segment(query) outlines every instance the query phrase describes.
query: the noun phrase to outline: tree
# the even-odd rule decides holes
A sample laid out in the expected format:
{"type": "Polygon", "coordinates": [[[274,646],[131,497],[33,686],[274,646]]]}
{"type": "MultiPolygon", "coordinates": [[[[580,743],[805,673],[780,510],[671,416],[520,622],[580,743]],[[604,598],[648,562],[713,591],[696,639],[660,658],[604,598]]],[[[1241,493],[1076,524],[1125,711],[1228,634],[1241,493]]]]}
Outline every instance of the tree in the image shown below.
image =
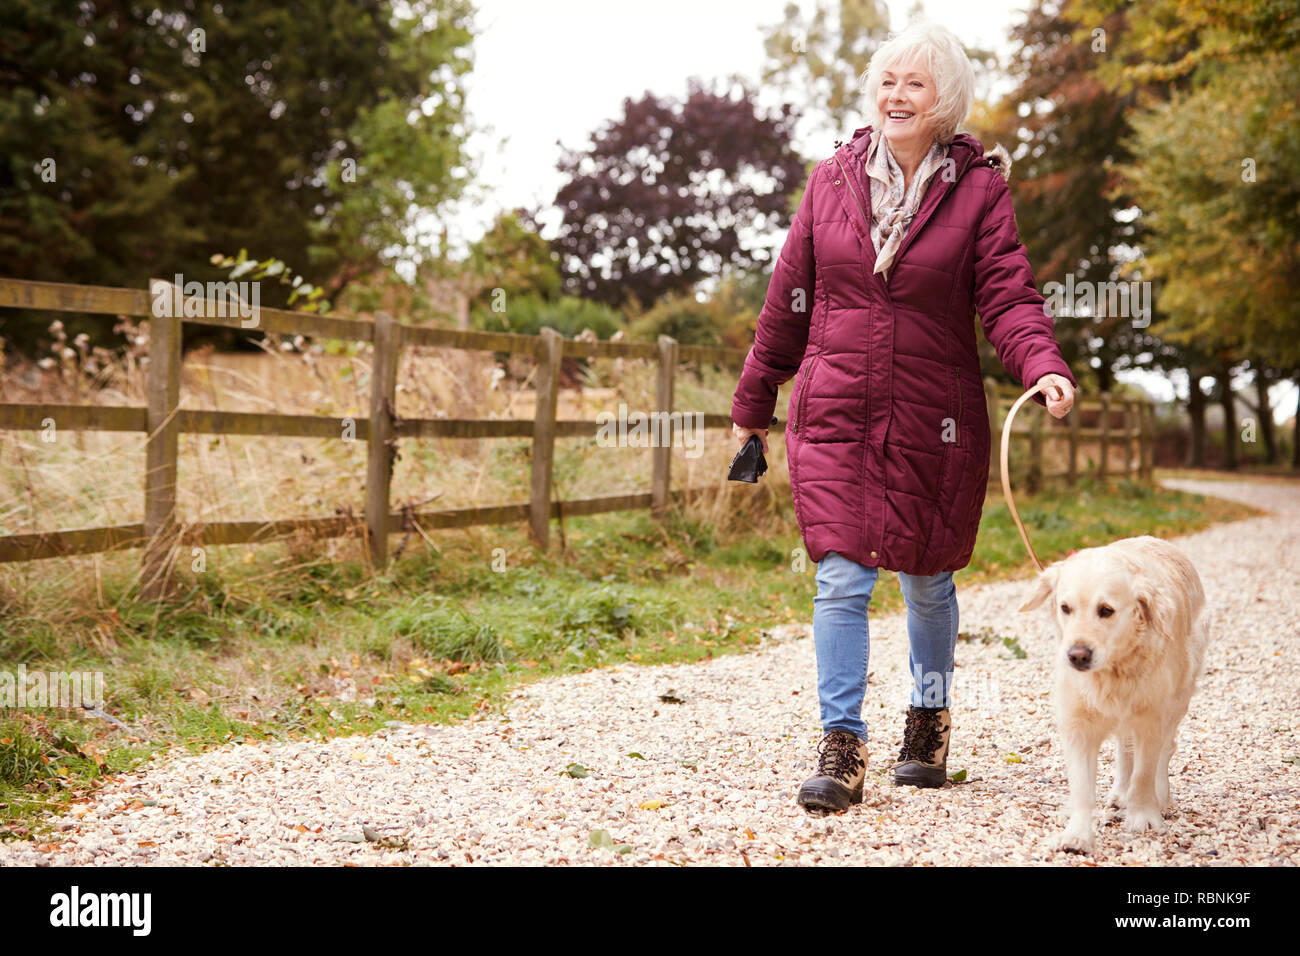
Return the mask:
{"type": "MultiPolygon", "coordinates": [[[[466,268],[476,277],[479,297],[492,297],[499,291],[507,298],[523,295],[532,295],[546,301],[554,301],[560,297],[562,284],[557,259],[548,242],[538,233],[534,219],[526,210],[516,209],[509,212],[502,212],[483,236],[470,247],[466,268]]],[[[494,303],[489,301],[485,304],[490,309],[494,303]]]]}
{"type": "MultiPolygon", "coordinates": [[[[989,116],[994,139],[1011,142],[1015,164],[1011,181],[1021,235],[1041,282],[1065,282],[1068,276],[1081,283],[1149,281],[1150,277],[1132,266],[1143,237],[1144,222],[1138,217],[1132,188],[1116,167],[1135,158],[1123,138],[1138,92],[1118,93],[1100,82],[1095,73],[1127,35],[1123,12],[1111,12],[1090,21],[1099,34],[1081,35],[1077,1],[1059,3],[1036,3],[1011,33],[1019,48],[1007,68],[1018,86],[989,116]]],[[[1057,333],[1066,360],[1076,369],[1089,368],[1099,391],[1112,391],[1117,369],[1177,365],[1176,349],[1152,333],[1159,315],[1148,316],[1150,325],[1135,324],[1135,315],[1058,314],[1057,333]]],[[[1154,89],[1155,95],[1167,95],[1167,85],[1154,89]]]]}
{"type": "MultiPolygon", "coordinates": [[[[1300,57],[1295,49],[1230,66],[1214,62],[1200,70],[1202,85],[1133,117],[1133,148],[1145,157],[1142,163],[1126,170],[1137,184],[1145,213],[1152,221],[1145,255],[1149,270],[1163,277],[1161,308],[1170,317],[1161,325],[1164,336],[1217,354],[1225,412],[1230,414],[1230,370],[1249,358],[1266,385],[1257,410],[1262,418],[1267,408],[1267,379],[1300,374],[1300,306],[1294,294],[1295,276],[1300,273],[1300,115],[1293,96],[1300,81],[1300,57]],[[1186,124],[1188,115],[1198,117],[1197,124],[1186,124]]],[[[1235,417],[1225,422],[1225,441],[1231,463],[1236,431],[1235,417]]],[[[1271,420],[1264,437],[1271,444],[1271,420]]]]}
{"type": "MultiPolygon", "coordinates": [[[[460,193],[467,177],[462,146],[468,134],[460,79],[472,66],[461,50],[471,41],[469,0],[312,0],[286,5],[227,0],[217,6],[170,0],[153,3],[0,0],[0,157],[0,254],[7,274],[31,279],[141,287],[148,277],[178,274],[201,281],[221,279],[209,258],[247,248],[254,257],[288,260],[335,299],[352,276],[370,271],[386,257],[424,243],[413,233],[419,210],[434,210],[460,193]]],[[[10,313],[5,335],[25,345],[46,322],[15,321],[10,313]]],[[[108,318],[83,326],[96,335],[112,324],[108,318]]]]}
{"type": "Polygon", "coordinates": [[[761,73],[761,81],[797,107],[798,121],[808,132],[800,137],[800,142],[829,144],[836,139],[848,139],[846,134],[865,123],[860,78],[865,73],[871,54],[889,34],[889,11],[881,0],[844,0],[830,4],[818,0],[808,16],[793,2],[784,7],[782,22],[765,30],[764,48],[767,59],[761,73]]]}
{"type": "MultiPolygon", "coordinates": [[[[1185,98],[1231,65],[1220,55],[1275,45],[1294,48],[1290,29],[1271,23],[1258,35],[1249,35],[1250,24],[1266,19],[1268,2],[1237,0],[1212,6],[1192,0],[1160,0],[1139,4],[1100,0],[1038,3],[1015,33],[1022,46],[1010,69],[1021,80],[1018,90],[997,116],[1000,128],[1024,141],[1017,157],[1017,218],[1032,259],[1044,261],[1048,279],[1069,273],[1084,281],[1144,281],[1155,291],[1150,326],[1139,329],[1125,316],[1061,324],[1063,351],[1088,357],[1102,389],[1111,387],[1112,371],[1124,368],[1185,368],[1193,386],[1188,398],[1194,464],[1202,461],[1205,396],[1196,385],[1205,374],[1217,377],[1213,401],[1233,401],[1225,383],[1253,352],[1277,362],[1285,347],[1241,336],[1240,296],[1228,303],[1221,291],[1256,279],[1249,264],[1241,273],[1243,250],[1216,208],[1186,209],[1194,228],[1182,230],[1183,215],[1169,219],[1169,207],[1149,189],[1152,167],[1162,166],[1170,178],[1168,202],[1198,176],[1209,140],[1220,155],[1237,143],[1260,142],[1241,127],[1243,89],[1220,89],[1216,95],[1219,111],[1234,111],[1234,122],[1225,126],[1185,98]],[[1215,314],[1219,334],[1182,334],[1189,308],[1215,314]],[[1146,117],[1159,110],[1164,118],[1162,141],[1134,134],[1146,117]],[[1155,255],[1160,248],[1184,258],[1175,269],[1155,255]],[[1235,255],[1223,256],[1224,246],[1236,244],[1235,255]],[[1233,281],[1221,283],[1225,272],[1236,272],[1233,281]],[[1183,284],[1189,279],[1200,287],[1193,292],[1183,284]],[[1167,144],[1178,154],[1167,161],[1167,144]]],[[[1284,92],[1293,85],[1274,68],[1252,66],[1257,85],[1284,92]]],[[[1295,209],[1294,196],[1278,193],[1276,178],[1254,196],[1282,210],[1295,209]]],[[[1254,258],[1254,266],[1270,272],[1265,284],[1283,283],[1295,266],[1254,258]]],[[[1214,172],[1207,194],[1224,200],[1226,179],[1214,172]]],[[[1267,137],[1269,155],[1287,146],[1267,137]]],[[[1263,207],[1257,200],[1242,225],[1263,207]]],[[[1254,301],[1276,301],[1272,292],[1254,301]]],[[[1276,344],[1276,329],[1263,337],[1276,344]]],[[[1288,313],[1270,310],[1275,321],[1288,313]]]]}
{"type": "Polygon", "coordinates": [[[1098,80],[1109,88],[1125,93],[1138,86],[1151,87],[1190,79],[1200,66],[1229,64],[1266,53],[1293,50],[1300,46],[1300,24],[1294,0],[1077,0],[1073,5],[1077,27],[1075,36],[1081,43],[1089,39],[1097,24],[1119,13],[1130,32],[1130,40],[1118,54],[1099,63],[1098,80]]]}
{"type": "Polygon", "coordinates": [[[697,78],[690,79],[687,99],[680,104],[648,93],[639,100],[625,99],[623,116],[596,132],[589,150],[564,152],[558,168],[569,178],[554,200],[564,217],[552,246],[560,257],[566,292],[623,309],[635,300],[638,311],[666,295],[691,288],[699,279],[720,273],[727,266],[750,268],[771,258],[767,247],[743,248],[740,235],[752,228],[768,231],[789,225],[788,197],[806,182],[805,164],[790,150],[791,114],[784,105],[773,117],[757,115],[752,92],[741,78],[731,78],[739,97],[706,88],[697,78]]]}

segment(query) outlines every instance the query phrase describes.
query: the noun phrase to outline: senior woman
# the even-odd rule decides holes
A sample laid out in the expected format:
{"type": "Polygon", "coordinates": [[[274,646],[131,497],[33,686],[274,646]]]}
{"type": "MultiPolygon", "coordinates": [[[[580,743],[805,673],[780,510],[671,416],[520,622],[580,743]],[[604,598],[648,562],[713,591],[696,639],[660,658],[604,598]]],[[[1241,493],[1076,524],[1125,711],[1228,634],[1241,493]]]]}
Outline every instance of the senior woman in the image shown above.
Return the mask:
{"type": "Polygon", "coordinates": [[[779,385],[795,376],[785,434],[793,501],[803,541],[817,568],[813,620],[822,731],[817,771],[799,790],[798,802],[809,810],[842,811],[862,799],[868,732],[862,717],[869,653],[867,610],[879,568],[897,571],[905,600],[913,686],[894,777],[897,784],[934,787],[943,785],[952,724],[949,711],[959,613],[952,573],[970,562],[984,501],[989,467],[990,436],[973,320],[976,313],[1004,368],[1022,384],[1048,387],[1033,399],[1059,418],[1069,412],[1077,383],[1062,356],[1018,232],[1007,182],[1011,158],[1000,145],[987,153],[975,136],[957,132],[972,103],[973,69],[957,37],[942,27],[922,22],[884,43],[870,60],[865,82],[872,122],[813,169],[769,285],[730,411],[737,439],[759,434],[765,446],[779,385]]]}

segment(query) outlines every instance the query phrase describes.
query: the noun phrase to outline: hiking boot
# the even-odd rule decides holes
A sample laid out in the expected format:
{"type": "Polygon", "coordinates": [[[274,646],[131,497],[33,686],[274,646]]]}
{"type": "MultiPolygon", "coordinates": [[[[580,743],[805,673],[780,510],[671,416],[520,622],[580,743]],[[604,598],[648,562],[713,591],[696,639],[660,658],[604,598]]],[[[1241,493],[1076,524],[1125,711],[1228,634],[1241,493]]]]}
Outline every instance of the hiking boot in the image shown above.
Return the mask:
{"type": "Polygon", "coordinates": [[[796,801],[807,810],[841,812],[848,809],[849,804],[862,802],[867,752],[867,744],[850,731],[833,730],[825,734],[818,748],[819,758],[817,774],[802,784],[796,801]]]}
{"type": "Polygon", "coordinates": [[[943,786],[947,779],[946,762],[952,725],[948,708],[924,708],[909,706],[904,733],[903,745],[894,768],[895,784],[934,788],[943,786]]]}

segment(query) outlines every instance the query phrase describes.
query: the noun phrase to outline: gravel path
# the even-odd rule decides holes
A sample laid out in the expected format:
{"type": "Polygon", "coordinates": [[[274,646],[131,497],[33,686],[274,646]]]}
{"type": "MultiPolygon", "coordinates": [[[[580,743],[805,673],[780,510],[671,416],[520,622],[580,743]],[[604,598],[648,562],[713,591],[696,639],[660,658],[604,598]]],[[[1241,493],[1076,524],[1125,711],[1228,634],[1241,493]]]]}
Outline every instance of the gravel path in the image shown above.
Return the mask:
{"type": "MultiPolygon", "coordinates": [[[[1175,539],[1194,561],[1205,584],[1211,640],[1206,666],[1171,765],[1171,786],[1178,808],[1163,835],[1134,836],[1099,808],[1097,854],[1088,858],[1048,851],[1045,838],[1056,832],[1067,788],[1049,702],[1050,612],[1016,613],[1029,579],[958,589],[963,631],[1015,638],[1027,656],[1018,660],[1001,641],[963,640],[958,648],[949,770],[966,770],[966,782],[931,791],[892,787],[887,772],[900,743],[909,678],[904,615],[872,616],[872,672],[866,708],[871,754],[864,803],[839,816],[811,817],[793,802],[799,783],[812,772],[819,731],[811,625],[773,630],[771,643],[757,651],[693,665],[610,668],[529,685],[514,695],[507,715],[454,726],[401,725],[370,736],[278,744],[235,745],[199,755],[174,756],[117,779],[57,822],[58,844],[0,843],[0,865],[279,864],[810,864],[1300,864],[1300,764],[1300,722],[1294,707],[1300,692],[1300,484],[1169,480],[1167,486],[1245,501],[1274,513],[1175,539]],[[590,846],[592,831],[604,831],[614,846],[590,846]],[[584,778],[563,773],[575,762],[590,771],[584,778]]],[[[1112,768],[1109,742],[1103,749],[1098,788],[1104,794],[1112,768]]]]}

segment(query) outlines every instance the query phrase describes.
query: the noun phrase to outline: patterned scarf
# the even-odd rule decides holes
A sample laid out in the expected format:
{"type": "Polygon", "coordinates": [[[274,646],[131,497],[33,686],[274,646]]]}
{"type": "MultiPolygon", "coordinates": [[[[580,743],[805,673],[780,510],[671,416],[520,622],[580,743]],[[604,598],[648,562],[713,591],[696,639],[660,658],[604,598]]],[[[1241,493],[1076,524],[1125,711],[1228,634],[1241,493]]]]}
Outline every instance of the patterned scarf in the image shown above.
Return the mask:
{"type": "Polygon", "coordinates": [[[914,175],[905,195],[904,186],[905,177],[881,129],[872,133],[865,161],[870,188],[872,213],[871,238],[877,254],[874,273],[884,272],[888,281],[888,271],[926,192],[929,181],[948,157],[949,147],[935,141],[914,175]]]}

